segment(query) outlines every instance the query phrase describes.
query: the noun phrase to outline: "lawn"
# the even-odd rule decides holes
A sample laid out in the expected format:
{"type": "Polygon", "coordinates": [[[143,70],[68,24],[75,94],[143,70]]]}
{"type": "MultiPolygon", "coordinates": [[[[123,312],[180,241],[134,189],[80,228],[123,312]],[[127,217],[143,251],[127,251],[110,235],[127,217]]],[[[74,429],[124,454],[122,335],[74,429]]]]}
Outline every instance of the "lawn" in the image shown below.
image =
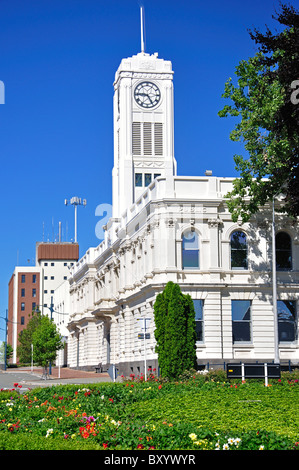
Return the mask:
{"type": "Polygon", "coordinates": [[[122,383],[104,383],[100,384],[55,386],[36,389],[23,394],[19,385],[15,383],[15,390],[0,392],[0,450],[44,450],[135,450],[139,449],[174,450],[284,450],[299,449],[299,423],[298,414],[299,392],[298,374],[283,374],[281,380],[272,380],[267,387],[260,381],[228,381],[222,372],[204,375],[192,374],[177,381],[165,381],[151,376],[148,381],[123,379],[122,383]]]}

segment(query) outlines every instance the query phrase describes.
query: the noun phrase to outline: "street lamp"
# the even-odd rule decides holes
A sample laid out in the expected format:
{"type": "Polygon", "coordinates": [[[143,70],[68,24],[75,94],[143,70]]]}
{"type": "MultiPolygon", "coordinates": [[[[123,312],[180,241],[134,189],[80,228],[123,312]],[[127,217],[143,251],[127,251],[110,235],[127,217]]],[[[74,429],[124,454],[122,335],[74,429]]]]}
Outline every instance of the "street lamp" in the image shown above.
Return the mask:
{"type": "Polygon", "coordinates": [[[275,195],[272,201],[272,280],[273,300],[273,304],[274,326],[274,363],[279,363],[279,350],[278,329],[278,325],[277,302],[277,289],[276,266],[276,250],[275,227],[275,195]]]}
{"type": "Polygon", "coordinates": [[[75,243],[77,243],[77,206],[80,205],[86,206],[87,203],[86,199],[82,199],[78,197],[72,197],[69,202],[66,198],[64,204],[67,205],[69,203],[75,207],[75,243]]]}

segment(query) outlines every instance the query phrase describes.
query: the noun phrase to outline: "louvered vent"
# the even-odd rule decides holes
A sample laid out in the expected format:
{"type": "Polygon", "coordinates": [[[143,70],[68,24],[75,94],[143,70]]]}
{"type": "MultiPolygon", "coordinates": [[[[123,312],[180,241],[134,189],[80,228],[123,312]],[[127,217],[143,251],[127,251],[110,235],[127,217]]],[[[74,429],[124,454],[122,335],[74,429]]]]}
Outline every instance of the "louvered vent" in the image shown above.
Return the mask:
{"type": "Polygon", "coordinates": [[[164,155],[163,154],[163,127],[162,123],[155,123],[154,126],[154,147],[155,155],[160,156],[164,155]]]}
{"type": "Polygon", "coordinates": [[[134,156],[152,156],[154,155],[159,156],[163,155],[163,123],[137,122],[133,122],[132,129],[132,148],[134,156]]]}
{"type": "Polygon", "coordinates": [[[132,145],[133,155],[141,155],[141,123],[139,122],[133,122],[132,129],[132,145]]]}
{"type": "Polygon", "coordinates": [[[144,124],[143,122],[143,149],[144,155],[152,155],[152,123],[145,122],[144,124]]]}

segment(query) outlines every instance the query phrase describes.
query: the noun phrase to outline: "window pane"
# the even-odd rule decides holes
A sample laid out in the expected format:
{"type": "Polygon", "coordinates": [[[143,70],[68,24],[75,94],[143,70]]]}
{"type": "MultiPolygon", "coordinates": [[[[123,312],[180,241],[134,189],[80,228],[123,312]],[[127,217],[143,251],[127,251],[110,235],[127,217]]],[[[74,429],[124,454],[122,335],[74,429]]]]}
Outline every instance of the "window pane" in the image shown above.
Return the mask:
{"type": "Polygon", "coordinates": [[[199,251],[197,250],[183,250],[183,267],[186,268],[191,267],[189,268],[195,267],[199,267],[199,251]]]}
{"type": "Polygon", "coordinates": [[[183,248],[186,250],[190,249],[194,249],[198,248],[198,237],[196,233],[197,232],[188,231],[190,232],[186,232],[183,236],[183,248]]]}
{"type": "Polygon", "coordinates": [[[194,300],[193,301],[195,312],[195,320],[202,320],[203,318],[203,301],[201,300],[196,299],[194,300]]]}
{"type": "Polygon", "coordinates": [[[249,341],[251,340],[250,335],[250,323],[248,322],[233,322],[233,342],[249,341]]]}
{"type": "Polygon", "coordinates": [[[196,340],[199,341],[203,341],[203,328],[202,321],[196,321],[195,331],[196,335],[196,340]]]}
{"type": "Polygon", "coordinates": [[[146,187],[150,184],[152,179],[152,175],[150,174],[145,174],[145,185],[146,187]]]}
{"type": "Polygon", "coordinates": [[[235,231],[231,236],[231,269],[247,269],[248,266],[247,261],[247,241],[245,233],[241,231],[235,231]]]}
{"type": "Polygon", "coordinates": [[[285,232],[281,232],[276,235],[276,266],[278,270],[288,270],[292,269],[292,257],[291,244],[291,240],[290,236],[286,233],[285,232]]]}
{"type": "Polygon", "coordinates": [[[198,238],[198,234],[194,231],[189,231],[184,233],[182,241],[182,264],[183,268],[199,268],[199,259],[198,238]]]}
{"type": "Polygon", "coordinates": [[[195,313],[195,319],[196,329],[195,327],[196,337],[197,341],[203,341],[203,301],[198,299],[193,300],[193,301],[195,313]]]}
{"type": "Polygon", "coordinates": [[[247,300],[232,300],[232,324],[233,342],[242,342],[240,341],[246,342],[251,341],[251,316],[250,312],[251,302],[247,300]]]}
{"type": "Polygon", "coordinates": [[[135,176],[135,186],[140,187],[142,186],[142,174],[140,173],[136,173],[135,176]]]}
{"type": "Polygon", "coordinates": [[[276,244],[277,248],[286,250],[290,250],[291,248],[291,240],[289,235],[285,232],[279,232],[276,236],[276,244]]]}
{"type": "Polygon", "coordinates": [[[283,301],[279,300],[277,303],[278,325],[278,329],[279,341],[282,342],[286,341],[288,342],[297,340],[296,334],[297,324],[296,305],[296,301],[283,301]]]}
{"type": "Polygon", "coordinates": [[[246,300],[232,300],[232,317],[233,321],[240,320],[250,320],[250,301],[246,300]]]}

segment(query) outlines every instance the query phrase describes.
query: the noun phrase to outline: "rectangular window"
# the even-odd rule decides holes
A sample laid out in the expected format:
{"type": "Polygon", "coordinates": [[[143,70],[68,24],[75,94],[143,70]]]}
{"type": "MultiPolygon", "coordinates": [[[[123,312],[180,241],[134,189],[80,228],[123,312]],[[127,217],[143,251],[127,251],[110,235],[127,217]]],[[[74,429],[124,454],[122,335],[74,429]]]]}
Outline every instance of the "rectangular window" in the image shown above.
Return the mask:
{"type": "Polygon", "coordinates": [[[36,289],[34,289],[36,288],[32,289],[32,297],[36,297],[36,289]]]}
{"type": "Polygon", "coordinates": [[[240,342],[251,342],[251,302],[248,300],[232,300],[232,323],[233,343],[240,342]]]}
{"type": "Polygon", "coordinates": [[[138,187],[142,187],[142,174],[140,173],[135,173],[135,186],[138,187]]]}
{"type": "Polygon", "coordinates": [[[52,261],[51,266],[54,266],[56,264],[53,262],[52,261]]]}
{"type": "Polygon", "coordinates": [[[32,302],[32,310],[33,312],[36,308],[36,303],[34,302],[32,302]]]}
{"type": "Polygon", "coordinates": [[[152,175],[150,174],[145,174],[145,187],[149,186],[152,180],[152,175]]]}
{"type": "Polygon", "coordinates": [[[154,179],[155,179],[161,176],[161,174],[154,174],[154,179]]]}
{"type": "Polygon", "coordinates": [[[23,301],[21,304],[21,311],[25,311],[25,304],[23,301]]]}
{"type": "Polygon", "coordinates": [[[51,280],[54,280],[54,276],[51,276],[51,280]]]}
{"type": "Polygon", "coordinates": [[[277,303],[278,327],[279,342],[292,342],[297,340],[297,316],[296,301],[286,301],[278,300],[277,303]]]}
{"type": "Polygon", "coordinates": [[[35,283],[36,283],[36,276],[34,273],[32,277],[32,282],[35,283]]]}
{"type": "Polygon", "coordinates": [[[25,288],[22,288],[21,291],[21,297],[25,297],[25,288]]]}
{"type": "Polygon", "coordinates": [[[197,233],[194,231],[188,231],[183,234],[182,243],[182,269],[194,269],[199,268],[199,245],[197,233]]]}
{"type": "Polygon", "coordinates": [[[24,283],[25,283],[25,274],[22,274],[21,277],[21,282],[24,283]]]}
{"type": "Polygon", "coordinates": [[[194,299],[193,301],[195,312],[196,333],[196,337],[197,341],[203,341],[203,300],[194,299]]]}
{"type": "Polygon", "coordinates": [[[25,323],[25,317],[23,316],[21,316],[21,325],[24,325],[25,323]]]}

